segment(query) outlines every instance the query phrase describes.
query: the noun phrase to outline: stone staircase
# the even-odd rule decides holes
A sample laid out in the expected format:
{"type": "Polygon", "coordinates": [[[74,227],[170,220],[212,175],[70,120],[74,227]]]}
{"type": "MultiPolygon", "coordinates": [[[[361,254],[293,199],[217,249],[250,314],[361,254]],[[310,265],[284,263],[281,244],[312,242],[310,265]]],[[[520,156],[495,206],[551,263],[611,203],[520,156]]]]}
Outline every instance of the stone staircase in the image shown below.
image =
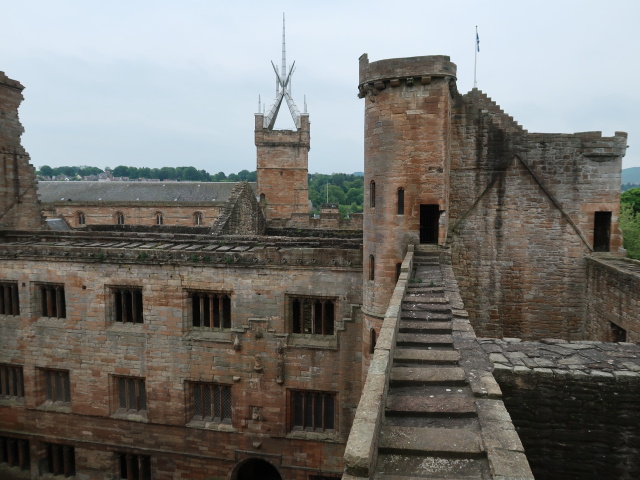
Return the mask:
{"type": "Polygon", "coordinates": [[[389,381],[389,386],[378,444],[378,457],[374,478],[381,480],[397,480],[411,478],[450,479],[492,479],[482,439],[474,395],[466,379],[465,371],[460,365],[460,353],[454,346],[452,309],[445,295],[444,282],[439,260],[440,252],[435,247],[419,246],[415,250],[413,274],[402,302],[399,326],[389,381]]]}

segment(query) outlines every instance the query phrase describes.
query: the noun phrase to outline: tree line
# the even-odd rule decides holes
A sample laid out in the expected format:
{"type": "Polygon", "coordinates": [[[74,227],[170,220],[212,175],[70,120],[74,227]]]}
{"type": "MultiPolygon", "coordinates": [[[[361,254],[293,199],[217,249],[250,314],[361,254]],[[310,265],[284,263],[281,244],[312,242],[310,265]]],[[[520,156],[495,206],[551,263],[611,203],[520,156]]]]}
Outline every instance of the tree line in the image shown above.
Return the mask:
{"type": "Polygon", "coordinates": [[[640,259],[640,187],[636,187],[628,190],[622,193],[620,198],[621,202],[621,210],[619,220],[619,225],[623,235],[624,246],[630,258],[640,259]]]}

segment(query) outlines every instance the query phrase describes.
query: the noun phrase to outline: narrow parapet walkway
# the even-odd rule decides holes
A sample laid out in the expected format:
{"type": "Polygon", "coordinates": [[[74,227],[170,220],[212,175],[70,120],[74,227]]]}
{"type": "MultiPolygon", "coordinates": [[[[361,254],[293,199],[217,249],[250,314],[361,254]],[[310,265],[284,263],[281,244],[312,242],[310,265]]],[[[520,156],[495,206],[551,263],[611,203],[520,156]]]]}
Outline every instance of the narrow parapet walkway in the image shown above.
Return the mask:
{"type": "Polygon", "coordinates": [[[398,480],[410,478],[453,479],[533,479],[522,446],[500,397],[500,390],[491,373],[491,365],[478,343],[463,308],[451,267],[441,260],[444,255],[436,246],[409,252],[402,267],[402,272],[389,306],[345,453],[345,479],[365,478],[383,480],[398,480]]]}

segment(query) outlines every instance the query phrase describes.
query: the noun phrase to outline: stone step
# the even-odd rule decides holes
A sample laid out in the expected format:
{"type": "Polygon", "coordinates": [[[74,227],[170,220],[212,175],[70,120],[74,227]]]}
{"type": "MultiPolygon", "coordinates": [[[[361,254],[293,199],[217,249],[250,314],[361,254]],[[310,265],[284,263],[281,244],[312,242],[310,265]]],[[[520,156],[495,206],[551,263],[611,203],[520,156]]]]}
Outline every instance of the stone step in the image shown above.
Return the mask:
{"type": "Polygon", "coordinates": [[[402,312],[401,319],[411,320],[434,321],[447,321],[452,319],[452,313],[442,312],[434,312],[413,310],[412,311],[402,312]]]}
{"type": "Polygon", "coordinates": [[[445,346],[449,347],[453,345],[453,339],[452,335],[440,334],[426,334],[404,333],[398,333],[396,345],[401,346],[418,346],[422,347],[445,346]]]}
{"type": "Polygon", "coordinates": [[[475,415],[476,411],[476,405],[474,399],[470,397],[463,397],[437,396],[429,397],[410,395],[388,395],[386,404],[385,415],[422,416],[435,416],[458,417],[475,415]]]}
{"type": "Polygon", "coordinates": [[[391,369],[390,382],[390,386],[411,386],[434,385],[444,385],[448,386],[463,385],[467,384],[464,370],[459,367],[444,367],[422,366],[393,366],[391,369]]]}
{"type": "Polygon", "coordinates": [[[408,294],[403,299],[403,306],[405,303],[428,304],[448,304],[448,300],[442,295],[437,295],[421,294],[417,295],[413,294],[408,294]]]}
{"type": "Polygon", "coordinates": [[[395,454],[379,454],[376,471],[373,480],[409,480],[414,479],[447,480],[492,480],[487,460],[483,458],[458,458],[431,456],[419,456],[395,454]]]}
{"type": "Polygon", "coordinates": [[[407,302],[403,302],[402,309],[408,311],[424,311],[446,313],[451,313],[451,309],[448,303],[441,304],[429,303],[407,302]]]}
{"type": "Polygon", "coordinates": [[[456,350],[430,350],[422,349],[396,348],[394,355],[394,362],[402,362],[433,365],[455,365],[460,359],[460,353],[456,350]]]}
{"type": "Polygon", "coordinates": [[[478,458],[483,456],[484,452],[481,437],[477,432],[465,429],[433,428],[381,426],[378,446],[381,453],[396,453],[413,455],[450,456],[461,458],[478,458]]]}
{"type": "Polygon", "coordinates": [[[400,320],[399,332],[404,333],[420,333],[443,334],[451,334],[452,330],[452,321],[432,321],[410,320],[400,320]]]}

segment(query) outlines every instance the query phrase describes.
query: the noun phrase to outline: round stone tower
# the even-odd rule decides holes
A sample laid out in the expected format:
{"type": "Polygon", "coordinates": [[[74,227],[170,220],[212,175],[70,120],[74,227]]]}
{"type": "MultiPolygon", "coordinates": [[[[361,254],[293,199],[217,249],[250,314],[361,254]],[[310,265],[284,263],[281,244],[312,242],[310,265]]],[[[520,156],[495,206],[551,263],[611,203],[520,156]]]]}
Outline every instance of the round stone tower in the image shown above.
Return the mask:
{"type": "Polygon", "coordinates": [[[442,244],[446,239],[449,180],[449,145],[452,96],[455,92],[456,65],[446,56],[428,56],[382,60],[370,63],[367,54],[360,56],[359,73],[359,97],[365,99],[365,145],[364,172],[365,176],[363,312],[365,316],[364,353],[366,359],[375,337],[372,328],[378,333],[399,273],[399,267],[410,244],[442,244]]]}

